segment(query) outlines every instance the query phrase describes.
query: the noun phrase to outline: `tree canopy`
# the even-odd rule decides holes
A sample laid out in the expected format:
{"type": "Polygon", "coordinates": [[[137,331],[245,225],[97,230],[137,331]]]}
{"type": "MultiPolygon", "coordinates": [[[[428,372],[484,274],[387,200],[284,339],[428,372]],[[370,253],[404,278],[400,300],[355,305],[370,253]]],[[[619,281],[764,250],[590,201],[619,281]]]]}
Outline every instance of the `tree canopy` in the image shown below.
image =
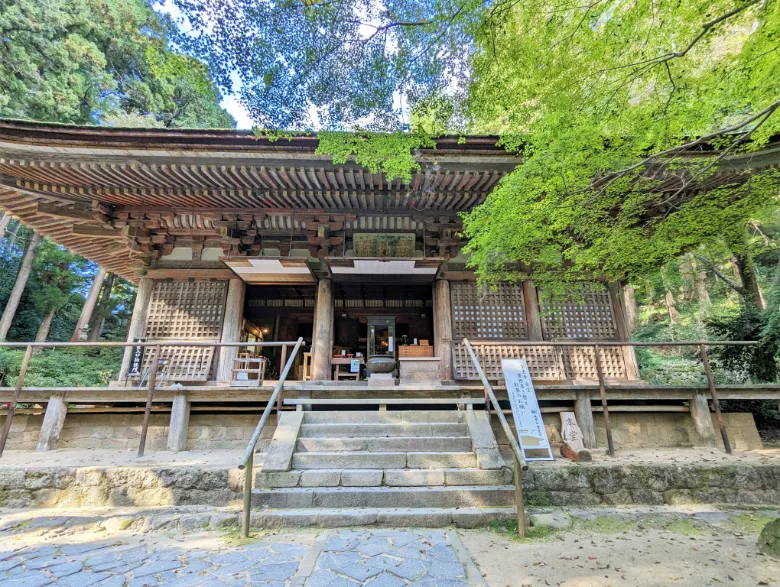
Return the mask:
{"type": "Polygon", "coordinates": [[[414,151],[441,132],[498,133],[502,145],[520,155],[522,161],[483,204],[464,218],[470,258],[484,279],[502,279],[518,264],[533,265],[537,280],[580,279],[595,272],[617,279],[639,275],[718,236],[739,250],[747,221],[777,204],[778,171],[767,170],[717,185],[711,181],[726,157],[762,147],[780,130],[780,91],[780,2],[752,0],[708,0],[684,3],[612,0],[544,0],[479,2],[470,0],[388,1],[350,0],[328,1],[174,0],[187,23],[183,43],[209,63],[219,83],[236,90],[259,127],[305,128],[317,125],[328,131],[356,130],[352,133],[327,132],[319,149],[342,161],[349,155],[404,178],[417,166],[414,151]],[[703,160],[696,155],[715,149],[724,156],[703,160]]]}
{"type": "Polygon", "coordinates": [[[219,106],[220,94],[205,65],[193,57],[174,51],[167,38],[172,24],[143,0],[15,0],[0,3],[0,116],[83,124],[102,123],[125,126],[194,127],[232,127],[236,124],[232,117],[219,106]]]}

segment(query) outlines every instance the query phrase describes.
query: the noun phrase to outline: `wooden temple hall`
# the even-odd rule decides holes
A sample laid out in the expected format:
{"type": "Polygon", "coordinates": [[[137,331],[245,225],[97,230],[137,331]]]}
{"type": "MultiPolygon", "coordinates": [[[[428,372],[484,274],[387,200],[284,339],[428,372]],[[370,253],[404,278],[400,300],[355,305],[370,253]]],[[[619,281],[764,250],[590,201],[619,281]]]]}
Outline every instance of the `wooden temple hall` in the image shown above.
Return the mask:
{"type": "MultiPolygon", "coordinates": [[[[618,287],[600,283],[584,284],[572,301],[545,306],[531,281],[480,291],[464,257],[460,213],[482,203],[496,183],[518,163],[516,157],[495,146],[496,137],[440,138],[435,149],[422,152],[421,168],[407,184],[352,164],[334,165],[330,157],[316,154],[316,135],[273,141],[243,131],[139,130],[63,126],[0,121],[0,206],[42,234],[139,285],[128,341],[294,341],[301,337],[305,343],[287,380],[404,383],[477,382],[477,372],[461,341],[466,338],[476,344],[489,378],[500,381],[500,357],[525,356],[536,381],[571,382],[597,378],[591,349],[545,346],[546,341],[604,341],[600,351],[606,378],[614,381],[638,378],[633,349],[608,344],[628,338],[618,287]],[[539,341],[539,346],[503,346],[508,341],[539,341]]],[[[220,348],[165,348],[164,376],[168,382],[252,387],[279,378],[288,348],[220,348]]],[[[128,349],[118,383],[136,387],[144,371],[128,349]]]]}

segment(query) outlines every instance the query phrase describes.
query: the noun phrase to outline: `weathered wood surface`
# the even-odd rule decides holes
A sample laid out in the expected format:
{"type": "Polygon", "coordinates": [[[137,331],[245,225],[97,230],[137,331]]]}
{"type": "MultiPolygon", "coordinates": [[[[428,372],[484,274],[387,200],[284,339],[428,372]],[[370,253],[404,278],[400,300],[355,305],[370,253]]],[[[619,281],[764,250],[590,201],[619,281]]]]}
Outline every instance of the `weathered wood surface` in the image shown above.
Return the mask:
{"type": "MultiPolygon", "coordinates": [[[[234,277],[228,283],[221,337],[221,342],[235,342],[240,340],[243,328],[243,320],[246,285],[242,279],[234,277]]],[[[216,380],[228,384],[232,379],[233,360],[238,356],[238,347],[220,347],[216,380]]]]}
{"type": "Polygon", "coordinates": [[[595,426],[592,414],[592,409],[590,395],[588,392],[578,392],[574,404],[574,412],[581,429],[584,447],[589,448],[597,448],[595,426]]]}
{"type": "Polygon", "coordinates": [[[175,392],[171,410],[171,414],[167,444],[167,450],[174,452],[186,451],[187,447],[187,441],[190,412],[190,405],[187,392],[175,392]]]}
{"type": "MultiPolygon", "coordinates": [[[[153,279],[143,278],[139,282],[126,340],[128,342],[134,342],[144,336],[146,324],[147,311],[151,297],[154,285],[153,279]]],[[[125,379],[130,368],[133,354],[133,347],[127,347],[124,352],[118,380],[122,381],[125,379]]]]}
{"type": "Polygon", "coordinates": [[[36,451],[41,452],[57,449],[68,409],[64,393],[57,393],[52,395],[49,399],[40,432],[39,436],[39,440],[36,447],[36,451]]]}
{"type": "Polygon", "coordinates": [[[331,279],[322,279],[318,283],[313,340],[311,378],[315,381],[325,381],[331,379],[331,360],[333,352],[333,329],[334,323],[333,284],[331,279]]]}
{"type": "Polygon", "coordinates": [[[453,327],[452,321],[453,317],[451,299],[450,282],[438,278],[433,284],[433,299],[434,353],[440,359],[439,368],[439,374],[442,381],[447,381],[453,379],[452,361],[453,327]]]}
{"type": "MultiPolygon", "coordinates": [[[[420,398],[453,397],[457,394],[463,393],[475,398],[484,398],[484,389],[474,386],[447,386],[426,388],[417,385],[412,388],[397,386],[377,388],[354,384],[328,384],[318,385],[308,381],[285,383],[288,398],[299,392],[311,393],[314,399],[363,398],[385,393],[385,397],[405,397],[420,398]]],[[[67,392],[69,403],[130,403],[145,402],[146,391],[135,387],[23,387],[21,398],[22,403],[47,402],[52,393],[67,392]]],[[[262,387],[250,389],[240,389],[225,385],[183,386],[175,390],[164,386],[155,391],[155,401],[172,403],[175,391],[188,391],[192,402],[243,402],[266,401],[272,391],[274,382],[267,381],[262,387]]],[[[609,401],[639,400],[644,401],[690,401],[695,393],[709,394],[709,388],[701,386],[654,386],[625,384],[618,386],[607,385],[606,390],[609,401]]],[[[780,385],[765,384],[745,386],[731,385],[718,386],[718,394],[721,400],[734,400],[757,399],[780,401],[780,385]]],[[[534,386],[540,401],[568,401],[574,403],[579,393],[588,396],[591,401],[599,399],[598,386],[562,385],[534,386]]],[[[14,387],[0,387],[0,402],[9,402],[13,397],[14,387]]],[[[506,400],[507,396],[505,389],[494,388],[497,399],[506,400]]],[[[614,406],[613,410],[618,411],[620,406],[614,406]]]]}

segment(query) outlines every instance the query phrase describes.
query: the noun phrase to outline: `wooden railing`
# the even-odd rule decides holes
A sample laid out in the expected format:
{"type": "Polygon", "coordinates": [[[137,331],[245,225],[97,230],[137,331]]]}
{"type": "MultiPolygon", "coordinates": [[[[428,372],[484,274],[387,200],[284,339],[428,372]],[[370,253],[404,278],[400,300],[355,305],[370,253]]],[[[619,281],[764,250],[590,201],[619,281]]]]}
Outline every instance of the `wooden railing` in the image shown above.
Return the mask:
{"type": "Polygon", "coordinates": [[[287,361],[270,398],[252,435],[239,465],[239,469],[244,470],[245,477],[244,482],[244,489],[241,534],[242,538],[248,538],[251,512],[251,497],[254,454],[258,440],[274,406],[276,404],[277,416],[281,414],[284,384],[298,352],[304,342],[303,338],[299,338],[294,347],[287,361]]]}
{"type": "MultiPolygon", "coordinates": [[[[149,421],[155,392],[158,387],[158,378],[160,363],[157,359],[160,355],[162,347],[238,347],[245,348],[280,347],[295,346],[296,352],[304,340],[299,339],[295,342],[240,342],[182,341],[128,342],[0,342],[0,348],[26,348],[15,385],[13,398],[9,405],[3,427],[0,433],[0,458],[3,454],[18,403],[24,389],[24,383],[34,351],[49,348],[127,348],[152,348],[154,353],[150,361],[150,371],[147,378],[147,396],[138,451],[139,458],[144,454],[149,421]]],[[[285,378],[289,370],[289,361],[284,373],[285,378]]],[[[117,388],[118,393],[124,388],[117,388]]],[[[147,374],[141,374],[143,379],[147,374]]]]}

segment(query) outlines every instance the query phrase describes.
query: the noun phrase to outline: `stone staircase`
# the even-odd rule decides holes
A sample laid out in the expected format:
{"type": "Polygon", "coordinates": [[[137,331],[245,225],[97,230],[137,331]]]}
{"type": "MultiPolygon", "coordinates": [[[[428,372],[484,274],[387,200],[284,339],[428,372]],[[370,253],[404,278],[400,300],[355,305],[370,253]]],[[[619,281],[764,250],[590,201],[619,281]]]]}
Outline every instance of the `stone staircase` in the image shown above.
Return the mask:
{"type": "Polygon", "coordinates": [[[514,488],[511,470],[505,466],[486,415],[483,411],[310,411],[284,412],[255,480],[252,501],[252,525],[257,527],[389,525],[396,526],[440,527],[452,525],[474,527],[494,520],[514,518],[514,488]]]}

